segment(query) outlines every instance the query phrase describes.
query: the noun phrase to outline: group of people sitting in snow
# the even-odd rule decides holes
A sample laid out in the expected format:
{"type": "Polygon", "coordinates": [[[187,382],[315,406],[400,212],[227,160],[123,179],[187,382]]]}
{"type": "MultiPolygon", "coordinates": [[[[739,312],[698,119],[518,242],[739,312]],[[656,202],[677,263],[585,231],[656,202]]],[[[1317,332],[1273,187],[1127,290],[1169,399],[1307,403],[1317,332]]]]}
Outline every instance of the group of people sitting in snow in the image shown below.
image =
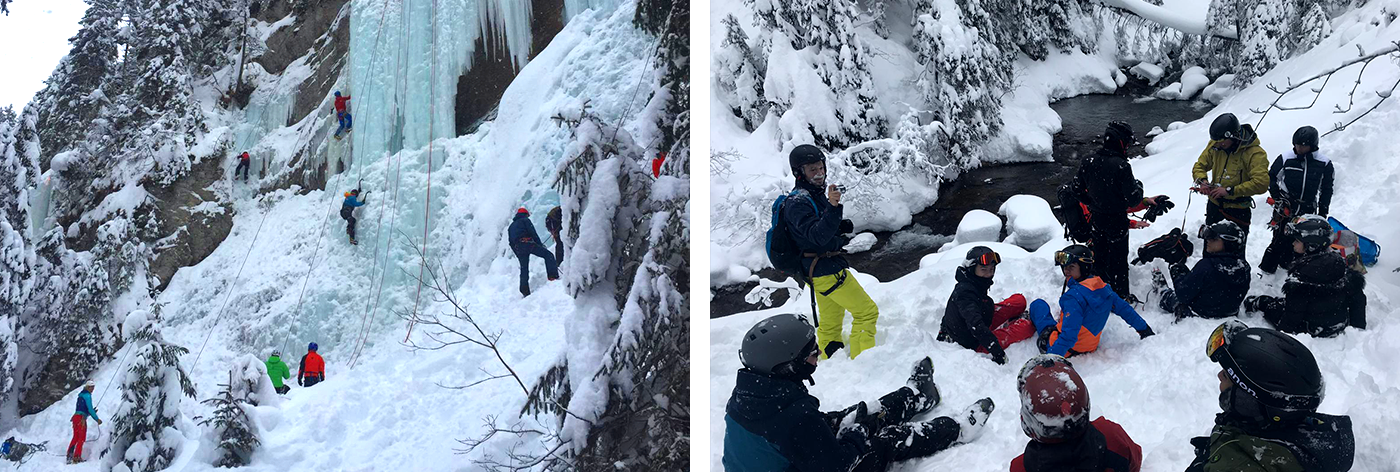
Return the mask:
{"type": "MultiPolygon", "coordinates": [[[[1332,195],[1333,164],[1318,151],[1318,131],[1306,125],[1293,134],[1293,149],[1277,158],[1271,168],[1253,130],[1228,113],[1211,123],[1211,141],[1193,168],[1194,191],[1207,195],[1206,223],[1197,234],[1204,241],[1202,259],[1189,269],[1190,242],[1177,231],[1161,239],[1176,245],[1138,254],[1167,261],[1173,289],[1158,269],[1152,273],[1160,307],[1180,320],[1185,317],[1226,318],[1238,316],[1241,308],[1260,312],[1274,328],[1250,327],[1233,318],[1219,325],[1207,340],[1206,357],[1220,365],[1220,412],[1210,436],[1191,439],[1196,455],[1187,471],[1345,471],[1351,468],[1354,448],[1349,417],[1317,413],[1323,394],[1321,372],[1311,352],[1288,333],[1335,337],[1349,326],[1365,329],[1364,268],[1354,253],[1345,257],[1333,248],[1333,228],[1325,218],[1332,195]],[[1283,297],[1247,296],[1252,276],[1244,254],[1254,196],[1269,191],[1275,208],[1273,239],[1260,263],[1263,273],[1288,268],[1283,297]]],[[[806,388],[819,362],[845,349],[851,359],[874,347],[878,307],[853,276],[841,252],[855,226],[842,215],[841,189],[826,182],[825,154],[816,146],[800,145],[788,155],[796,186],[776,201],[766,249],[776,268],[800,276],[813,296],[815,328],[799,315],[776,315],[757,324],[744,336],[740,350],[741,368],[727,408],[723,463],[727,470],[886,470],[892,462],[926,456],[976,437],[995,406],[988,397],[953,415],[922,423],[908,422],[937,405],[940,398],[932,379],[932,358],[917,363],[907,385],[881,398],[879,408],[863,404],[824,414],[806,388]],[[852,315],[851,333],[843,342],[842,327],[846,312],[852,315]]],[[[1127,161],[1127,149],[1136,143],[1131,126],[1118,121],[1108,126],[1099,152],[1085,160],[1070,186],[1081,206],[1089,227],[1081,241],[1054,253],[1054,262],[1064,276],[1057,317],[1045,300],[1028,301],[1018,293],[995,303],[988,293],[1002,257],[987,246],[972,247],[954,273],[955,283],[936,339],[987,354],[998,364],[1005,364],[1007,346],[1036,336],[1040,354],[1026,362],[1019,375],[1022,427],[1031,440],[1010,470],[1139,471],[1141,451],[1121,426],[1101,417],[1090,422],[1087,387],[1067,359],[1096,351],[1110,312],[1122,318],[1143,338],[1156,334],[1133,307],[1143,303],[1128,291],[1128,229],[1138,226],[1127,215],[1145,209],[1159,216],[1174,206],[1165,196],[1145,197],[1127,161]]]]}

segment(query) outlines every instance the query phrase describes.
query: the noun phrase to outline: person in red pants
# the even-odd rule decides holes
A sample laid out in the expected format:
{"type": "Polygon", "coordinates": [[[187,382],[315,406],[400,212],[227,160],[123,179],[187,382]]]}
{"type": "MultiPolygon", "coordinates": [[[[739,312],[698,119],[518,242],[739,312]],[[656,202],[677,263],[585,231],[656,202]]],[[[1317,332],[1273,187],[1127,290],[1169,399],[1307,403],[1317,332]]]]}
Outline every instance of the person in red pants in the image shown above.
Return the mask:
{"type": "Polygon", "coordinates": [[[92,404],[91,393],[95,387],[95,381],[89,380],[78,397],[75,414],[71,418],[73,429],[73,436],[67,451],[67,459],[69,464],[82,462],[82,450],[86,437],[86,418],[91,417],[101,426],[102,420],[97,415],[92,404]]]}
{"type": "Polygon", "coordinates": [[[952,342],[981,353],[989,353],[995,363],[1006,364],[1004,349],[1012,344],[1033,337],[1037,331],[1031,321],[1020,316],[1026,311],[1027,303],[1023,295],[1015,294],[996,304],[988,294],[1000,257],[997,253],[984,246],[977,246],[970,249],[955,275],[956,283],[946,307],[937,340],[952,342]]]}

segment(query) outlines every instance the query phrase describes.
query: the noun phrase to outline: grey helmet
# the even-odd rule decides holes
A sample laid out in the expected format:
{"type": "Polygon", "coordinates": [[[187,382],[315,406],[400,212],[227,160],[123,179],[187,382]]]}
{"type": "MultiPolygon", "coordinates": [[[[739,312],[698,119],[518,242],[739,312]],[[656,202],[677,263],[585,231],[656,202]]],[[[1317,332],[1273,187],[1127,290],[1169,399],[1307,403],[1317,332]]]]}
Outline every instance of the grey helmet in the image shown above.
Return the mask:
{"type": "Polygon", "coordinates": [[[815,328],[799,314],[779,314],[768,318],[756,324],[744,335],[739,352],[741,361],[746,368],[762,374],[785,376],[793,374],[789,368],[781,368],[795,360],[804,361],[816,348],[815,328]]]}

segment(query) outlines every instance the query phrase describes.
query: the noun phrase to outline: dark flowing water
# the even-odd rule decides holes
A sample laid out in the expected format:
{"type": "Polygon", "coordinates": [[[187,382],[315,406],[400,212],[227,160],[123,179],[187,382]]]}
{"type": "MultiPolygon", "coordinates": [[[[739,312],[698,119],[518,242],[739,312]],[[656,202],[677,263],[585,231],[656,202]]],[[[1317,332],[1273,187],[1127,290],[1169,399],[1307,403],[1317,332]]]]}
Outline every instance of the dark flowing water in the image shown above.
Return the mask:
{"type": "MultiPolygon", "coordinates": [[[[938,249],[954,232],[963,215],[974,208],[995,213],[1009,197],[1019,194],[1037,195],[1055,206],[1055,190],[1075,172],[1082,157],[1097,152],[1099,136],[1110,121],[1124,121],[1130,124],[1143,145],[1151,140],[1143,136],[1156,125],[1164,129],[1172,122],[1194,120],[1203,115],[1209,106],[1191,102],[1141,99],[1134,95],[1087,95],[1058,101],[1051,106],[1062,118],[1062,131],[1053,137],[1053,162],[1024,163],[991,165],[969,171],[954,181],[942,185],[938,200],[933,206],[913,216],[911,224],[897,231],[874,233],[878,241],[871,250],[845,256],[852,266],[885,282],[904,276],[916,270],[921,257],[938,249]]],[[[732,284],[715,290],[711,303],[711,317],[715,318],[759,308],[744,301],[744,297],[757,283],[732,284]]],[[[762,278],[784,279],[776,270],[766,269],[758,273],[762,278]]],[[[775,305],[785,302],[787,292],[779,290],[773,297],[775,305]]],[[[1142,146],[1129,149],[1129,156],[1144,155],[1142,146]]]]}

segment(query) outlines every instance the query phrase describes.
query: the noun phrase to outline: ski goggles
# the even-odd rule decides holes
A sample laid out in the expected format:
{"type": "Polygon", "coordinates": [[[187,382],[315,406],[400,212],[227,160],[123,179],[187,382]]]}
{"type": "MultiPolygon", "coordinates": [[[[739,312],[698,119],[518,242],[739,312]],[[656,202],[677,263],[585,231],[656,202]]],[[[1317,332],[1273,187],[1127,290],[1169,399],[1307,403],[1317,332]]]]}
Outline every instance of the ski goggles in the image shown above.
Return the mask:
{"type": "Polygon", "coordinates": [[[998,264],[1001,262],[1001,258],[997,252],[988,252],[978,256],[974,262],[980,265],[987,266],[987,265],[998,264]]]}
{"type": "Polygon", "coordinates": [[[1203,240],[1215,239],[1217,238],[1225,241],[1238,243],[1242,240],[1237,236],[1228,234],[1218,233],[1212,229],[1210,225],[1202,225],[1198,231],[1198,237],[1203,240]]]}
{"type": "Polygon", "coordinates": [[[1057,266],[1063,266],[1072,263],[1081,263],[1090,264],[1094,263],[1094,259],[1091,257],[1080,257],[1064,251],[1057,251],[1054,256],[1054,261],[1057,266]]]}
{"type": "Polygon", "coordinates": [[[1220,349],[1228,345],[1235,334],[1247,328],[1247,325],[1238,320],[1229,320],[1218,326],[1212,333],[1208,339],[1206,350],[1207,357],[1212,361],[1218,363],[1220,362],[1220,352],[1227,352],[1229,351],[1220,349]]]}

